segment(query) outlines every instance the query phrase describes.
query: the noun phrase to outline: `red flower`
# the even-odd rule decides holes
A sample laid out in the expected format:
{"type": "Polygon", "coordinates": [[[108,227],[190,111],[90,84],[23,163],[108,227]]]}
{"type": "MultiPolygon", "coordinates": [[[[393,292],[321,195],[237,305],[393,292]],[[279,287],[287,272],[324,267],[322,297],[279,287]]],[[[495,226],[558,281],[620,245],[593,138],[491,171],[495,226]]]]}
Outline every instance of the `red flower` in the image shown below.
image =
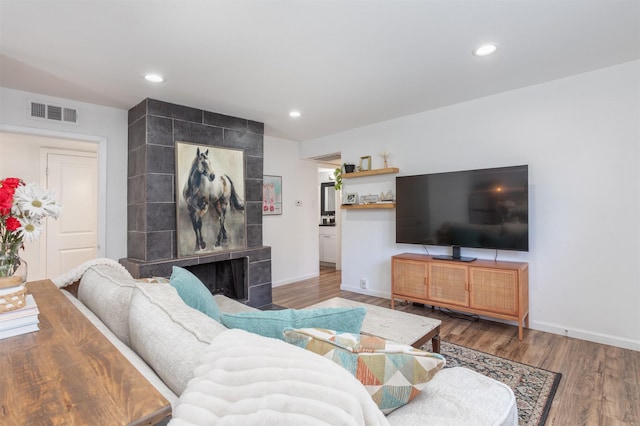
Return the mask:
{"type": "Polygon", "coordinates": [[[14,191],[22,182],[22,180],[18,178],[5,178],[1,183],[2,188],[3,187],[8,187],[13,189],[14,191]]]}
{"type": "Polygon", "coordinates": [[[0,215],[4,216],[9,214],[13,203],[13,191],[9,192],[10,189],[4,187],[0,187],[0,215]]]}
{"type": "Polygon", "coordinates": [[[21,224],[19,220],[12,216],[11,216],[6,219],[6,229],[11,232],[12,232],[20,228],[21,224]]]}
{"type": "Polygon", "coordinates": [[[22,184],[21,179],[15,178],[6,178],[0,182],[0,215],[7,215],[10,213],[13,202],[14,193],[16,188],[22,184]]]}

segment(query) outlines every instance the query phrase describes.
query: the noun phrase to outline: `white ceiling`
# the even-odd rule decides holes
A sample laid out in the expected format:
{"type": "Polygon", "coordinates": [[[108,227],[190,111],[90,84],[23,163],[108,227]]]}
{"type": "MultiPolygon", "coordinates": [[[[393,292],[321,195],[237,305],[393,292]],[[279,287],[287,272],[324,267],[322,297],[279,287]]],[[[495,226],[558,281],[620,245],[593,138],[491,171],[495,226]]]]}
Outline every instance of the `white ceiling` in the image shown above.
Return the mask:
{"type": "Polygon", "coordinates": [[[293,140],[306,140],[361,126],[633,60],[640,59],[640,1],[525,0],[497,1],[304,1],[56,1],[0,0],[0,86],[97,104],[128,109],[147,97],[264,122],[266,134],[293,140]],[[472,49],[489,40],[501,46],[495,55],[483,58],[472,56],[472,49]],[[167,81],[156,86],[143,80],[143,75],[151,71],[161,73],[167,81]],[[290,109],[300,109],[302,118],[288,118],[290,109]]]}

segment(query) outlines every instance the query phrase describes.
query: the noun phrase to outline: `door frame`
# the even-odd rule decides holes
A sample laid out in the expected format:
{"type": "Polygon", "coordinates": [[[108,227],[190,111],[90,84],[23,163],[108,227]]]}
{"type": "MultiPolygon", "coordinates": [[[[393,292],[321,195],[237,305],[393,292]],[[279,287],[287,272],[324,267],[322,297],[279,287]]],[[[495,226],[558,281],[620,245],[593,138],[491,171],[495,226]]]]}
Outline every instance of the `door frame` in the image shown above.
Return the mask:
{"type": "MultiPolygon", "coordinates": [[[[0,124],[0,132],[14,133],[21,134],[72,140],[74,141],[90,143],[98,145],[97,153],[98,165],[98,217],[97,242],[98,244],[97,257],[106,257],[106,184],[107,180],[106,176],[107,164],[107,138],[101,136],[81,134],[52,130],[0,124]]],[[[41,172],[41,184],[46,185],[46,173],[41,172]]],[[[46,244],[41,244],[41,251],[43,246],[46,247],[46,244]]]]}

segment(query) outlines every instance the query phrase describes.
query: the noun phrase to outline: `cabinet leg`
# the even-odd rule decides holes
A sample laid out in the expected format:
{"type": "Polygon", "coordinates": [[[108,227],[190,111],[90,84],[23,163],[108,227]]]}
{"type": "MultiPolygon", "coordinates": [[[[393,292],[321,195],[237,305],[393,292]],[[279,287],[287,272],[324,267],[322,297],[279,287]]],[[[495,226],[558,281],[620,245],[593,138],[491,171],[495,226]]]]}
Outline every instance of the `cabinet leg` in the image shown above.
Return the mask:
{"type": "Polygon", "coordinates": [[[395,309],[395,301],[393,296],[392,294],[391,303],[391,309],[395,309]]]}
{"type": "Polygon", "coordinates": [[[519,321],[518,330],[518,335],[519,341],[522,341],[523,339],[523,324],[522,320],[519,321]]]}

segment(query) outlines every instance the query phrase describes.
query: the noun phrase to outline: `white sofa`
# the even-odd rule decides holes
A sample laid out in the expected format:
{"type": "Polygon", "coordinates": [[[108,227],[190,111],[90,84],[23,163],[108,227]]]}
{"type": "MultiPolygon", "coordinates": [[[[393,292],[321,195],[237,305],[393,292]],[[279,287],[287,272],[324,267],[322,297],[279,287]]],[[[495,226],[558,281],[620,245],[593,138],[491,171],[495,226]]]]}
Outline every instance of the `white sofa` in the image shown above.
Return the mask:
{"type": "MultiPolygon", "coordinates": [[[[76,297],[64,290],[65,295],[172,404],[174,414],[170,425],[211,424],[319,424],[466,425],[518,425],[515,397],[506,385],[464,368],[446,368],[438,372],[414,400],[386,416],[381,413],[362,385],[348,372],[327,359],[279,340],[267,338],[239,330],[230,330],[211,318],[186,305],[173,287],[165,283],[146,283],[135,280],[120,265],[94,263],[81,269],[81,278],[76,297]],[[289,377],[296,368],[297,376],[289,377]]],[[[254,309],[223,296],[214,296],[221,311],[232,313],[254,309]]],[[[61,288],[71,280],[68,276],[53,281],[61,288]]]]}

